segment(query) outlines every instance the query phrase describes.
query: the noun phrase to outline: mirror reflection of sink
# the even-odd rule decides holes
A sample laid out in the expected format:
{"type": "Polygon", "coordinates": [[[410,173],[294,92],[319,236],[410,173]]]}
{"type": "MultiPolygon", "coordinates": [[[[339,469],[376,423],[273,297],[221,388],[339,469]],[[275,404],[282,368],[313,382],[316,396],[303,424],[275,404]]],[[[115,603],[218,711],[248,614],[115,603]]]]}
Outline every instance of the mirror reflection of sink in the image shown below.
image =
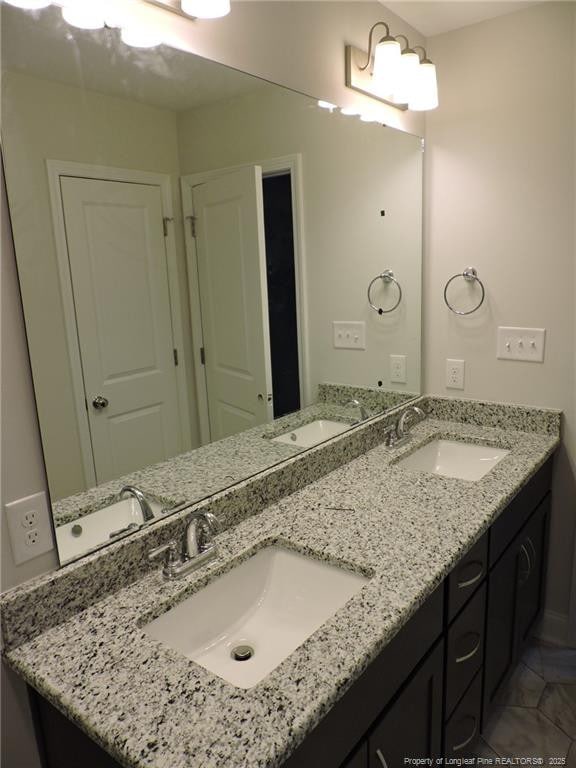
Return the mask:
{"type": "MultiPolygon", "coordinates": [[[[136,498],[131,497],[113,503],[65,524],[56,527],[56,537],[60,559],[62,563],[83,555],[89,550],[119,538],[135,530],[142,525],[144,521],[140,505],[136,498]]],[[[155,519],[162,513],[165,506],[147,497],[155,519]]]]}
{"type": "Polygon", "coordinates": [[[350,424],[323,419],[319,419],[305,425],[292,430],[272,439],[274,441],[293,445],[299,447],[312,447],[328,439],[344,432],[350,429],[350,424]]]}
{"type": "Polygon", "coordinates": [[[413,469],[445,476],[473,481],[481,479],[510,452],[509,450],[488,446],[462,442],[438,439],[428,443],[409,455],[397,462],[397,466],[407,469],[413,469]]]}
{"type": "Polygon", "coordinates": [[[273,670],[367,583],[367,578],[278,546],[270,546],[263,549],[144,627],[144,631],[153,638],[180,652],[200,665],[238,687],[248,689],[255,685],[273,670]]]}

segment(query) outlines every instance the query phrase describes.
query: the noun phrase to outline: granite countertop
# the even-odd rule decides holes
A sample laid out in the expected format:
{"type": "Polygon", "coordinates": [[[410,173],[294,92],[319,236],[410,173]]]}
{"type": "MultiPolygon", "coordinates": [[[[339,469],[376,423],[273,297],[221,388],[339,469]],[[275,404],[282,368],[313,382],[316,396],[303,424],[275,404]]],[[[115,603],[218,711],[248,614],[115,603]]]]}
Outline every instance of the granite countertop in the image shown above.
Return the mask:
{"type": "Polygon", "coordinates": [[[163,582],[158,569],[7,653],[6,658],[16,671],[125,766],[164,768],[271,768],[280,766],[423,602],[558,445],[558,434],[526,432],[431,419],[414,428],[411,443],[391,453],[382,444],[218,536],[219,559],[176,583],[163,582]],[[372,577],[367,585],[264,680],[250,690],[240,690],[174,651],[149,638],[139,627],[258,549],[271,542],[281,542],[300,551],[372,577]],[[480,481],[468,482],[400,468],[395,462],[434,436],[480,442],[510,449],[510,453],[480,481]]]}

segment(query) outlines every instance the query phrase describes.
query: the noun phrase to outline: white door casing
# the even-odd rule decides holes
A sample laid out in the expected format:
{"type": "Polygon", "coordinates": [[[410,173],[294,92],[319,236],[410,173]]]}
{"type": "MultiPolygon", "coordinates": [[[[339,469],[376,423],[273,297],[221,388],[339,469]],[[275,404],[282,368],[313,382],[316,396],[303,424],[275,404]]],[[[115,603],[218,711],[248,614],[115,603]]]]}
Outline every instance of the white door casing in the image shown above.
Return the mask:
{"type": "Polygon", "coordinates": [[[173,456],[183,450],[171,317],[170,297],[164,239],[162,198],[159,186],[60,176],[60,184],[67,245],[96,481],[101,483],[173,456]],[[105,407],[95,408],[96,397],[104,398],[105,407]]]}
{"type": "Polygon", "coordinates": [[[205,354],[205,371],[211,440],[216,440],[271,420],[273,416],[271,367],[261,167],[251,166],[226,174],[193,188],[192,194],[195,219],[197,260],[201,315],[205,354]]]}

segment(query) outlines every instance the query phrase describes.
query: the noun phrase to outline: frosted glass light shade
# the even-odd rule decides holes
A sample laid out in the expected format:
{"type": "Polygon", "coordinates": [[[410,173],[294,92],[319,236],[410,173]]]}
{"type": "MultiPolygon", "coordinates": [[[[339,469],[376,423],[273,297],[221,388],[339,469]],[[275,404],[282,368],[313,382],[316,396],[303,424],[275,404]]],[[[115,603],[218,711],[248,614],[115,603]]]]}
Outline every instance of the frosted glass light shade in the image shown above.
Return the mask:
{"type": "Polygon", "coordinates": [[[10,5],[20,8],[28,10],[36,10],[44,8],[50,5],[52,0],[3,0],[10,5]]]}
{"type": "Polygon", "coordinates": [[[153,27],[143,24],[131,24],[121,28],[121,39],[127,45],[139,48],[151,48],[160,45],[163,41],[162,37],[153,27]]]}
{"type": "Polygon", "coordinates": [[[385,38],[376,45],[374,55],[374,62],[372,75],[374,83],[377,84],[379,94],[384,98],[391,98],[395,89],[401,57],[401,44],[392,38],[388,39],[385,38]]]}
{"type": "Polygon", "coordinates": [[[398,70],[398,75],[395,86],[393,95],[393,99],[396,103],[403,104],[407,104],[414,91],[416,74],[420,65],[420,59],[418,53],[409,51],[401,54],[398,70]]]}
{"type": "Polygon", "coordinates": [[[93,0],[69,0],[62,8],[62,16],[65,21],[71,25],[81,29],[94,30],[103,28],[105,24],[105,12],[103,9],[103,4],[93,0]]]}
{"type": "Polygon", "coordinates": [[[413,94],[408,101],[409,110],[422,111],[434,109],[438,106],[438,93],[436,71],[435,65],[429,61],[424,61],[419,66],[414,78],[414,89],[413,94]]]}
{"type": "Polygon", "coordinates": [[[230,13],[230,0],[182,0],[181,5],[182,11],[187,14],[201,19],[220,18],[230,13]]]}

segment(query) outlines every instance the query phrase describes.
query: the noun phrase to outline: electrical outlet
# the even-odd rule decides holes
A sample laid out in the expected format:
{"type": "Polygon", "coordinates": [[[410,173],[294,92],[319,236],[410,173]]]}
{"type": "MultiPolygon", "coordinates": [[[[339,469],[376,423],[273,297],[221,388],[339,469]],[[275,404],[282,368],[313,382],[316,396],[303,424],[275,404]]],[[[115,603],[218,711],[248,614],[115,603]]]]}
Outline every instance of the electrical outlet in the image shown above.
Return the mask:
{"type": "Polygon", "coordinates": [[[447,388],[464,390],[465,360],[448,359],[446,361],[446,386],[447,388]]]}
{"type": "Polygon", "coordinates": [[[406,383],[406,355],[390,355],[390,381],[394,383],[406,383]]]}
{"type": "Polygon", "coordinates": [[[37,494],[23,498],[5,505],[6,518],[14,557],[14,561],[17,565],[34,558],[54,548],[53,537],[50,521],[50,516],[46,494],[42,492],[37,494]]]}
{"type": "Polygon", "coordinates": [[[361,321],[333,321],[333,344],[335,348],[346,349],[357,349],[364,350],[366,347],[365,334],[365,323],[361,321]]]}

